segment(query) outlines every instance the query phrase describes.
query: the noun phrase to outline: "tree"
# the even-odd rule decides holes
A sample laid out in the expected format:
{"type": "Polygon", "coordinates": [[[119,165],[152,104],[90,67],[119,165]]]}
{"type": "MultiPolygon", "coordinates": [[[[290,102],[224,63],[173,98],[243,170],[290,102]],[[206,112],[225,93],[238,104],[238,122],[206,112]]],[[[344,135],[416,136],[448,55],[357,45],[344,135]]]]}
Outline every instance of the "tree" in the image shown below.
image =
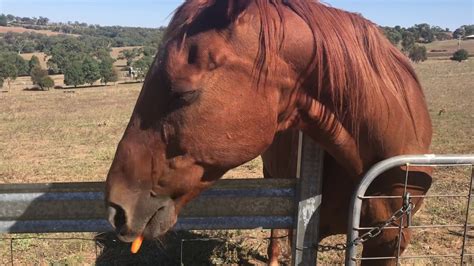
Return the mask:
{"type": "Polygon", "coordinates": [[[135,62],[134,62],[133,66],[136,70],[137,71],[137,75],[136,78],[139,79],[144,79],[147,73],[153,62],[153,57],[149,56],[145,56],[143,57],[135,62]]]}
{"type": "Polygon", "coordinates": [[[51,50],[46,53],[52,57],[48,61],[48,67],[55,67],[62,72],[64,72],[66,67],[70,62],[83,61],[86,56],[91,52],[91,48],[85,45],[85,43],[80,41],[75,38],[67,38],[60,41],[52,46],[51,50]]]}
{"type": "Polygon", "coordinates": [[[67,85],[72,85],[76,87],[85,83],[84,75],[81,61],[72,61],[74,62],[70,62],[64,70],[64,83],[67,85]]]}
{"type": "Polygon", "coordinates": [[[4,83],[4,81],[2,77],[0,77],[0,88],[2,88],[4,83]]]}
{"type": "Polygon", "coordinates": [[[4,53],[0,53],[0,60],[4,65],[14,67],[15,69],[16,76],[28,76],[29,74],[29,69],[28,62],[25,60],[19,55],[13,52],[2,52],[4,53]]]}
{"type": "Polygon", "coordinates": [[[29,66],[29,71],[31,75],[31,71],[36,67],[40,67],[40,63],[39,58],[35,55],[33,55],[30,60],[28,64],[29,66]]]}
{"type": "Polygon", "coordinates": [[[144,56],[154,56],[157,50],[156,48],[148,46],[144,47],[143,46],[142,51],[144,56]]]}
{"type": "Polygon", "coordinates": [[[453,38],[456,39],[464,38],[466,36],[466,32],[464,28],[465,27],[461,27],[457,29],[456,29],[453,34],[453,38]]]}
{"type": "Polygon", "coordinates": [[[36,66],[31,70],[30,75],[31,79],[33,84],[39,84],[42,78],[48,75],[48,74],[47,70],[42,69],[40,66],[36,66]]]}
{"type": "Polygon", "coordinates": [[[55,87],[54,86],[55,84],[53,79],[52,78],[48,76],[44,76],[40,81],[38,85],[44,90],[45,88],[49,90],[49,88],[55,87]]]}
{"type": "Polygon", "coordinates": [[[99,65],[101,82],[106,84],[107,85],[108,82],[116,82],[118,79],[118,75],[116,71],[113,66],[114,59],[113,59],[109,56],[110,57],[105,57],[101,59],[101,61],[99,65]]]}
{"type": "Polygon", "coordinates": [[[382,29],[385,35],[390,42],[395,45],[398,45],[402,39],[402,32],[405,30],[400,27],[401,26],[397,26],[393,28],[391,27],[382,27],[382,29]]]}
{"type": "Polygon", "coordinates": [[[453,55],[451,59],[460,62],[468,59],[469,55],[468,51],[464,49],[459,49],[461,50],[456,51],[453,55]]]}
{"type": "Polygon", "coordinates": [[[48,75],[48,71],[44,69],[43,69],[38,65],[33,68],[30,74],[33,84],[38,85],[42,90],[47,89],[48,89],[54,86],[54,82],[48,75]]]}
{"type": "Polygon", "coordinates": [[[415,44],[415,37],[413,33],[408,31],[405,31],[402,36],[402,47],[403,51],[407,52],[411,51],[415,44]]]}
{"type": "Polygon", "coordinates": [[[97,60],[89,56],[87,56],[82,63],[82,71],[84,75],[84,82],[89,84],[92,86],[94,82],[101,78],[100,73],[99,62],[98,64],[97,60]]]}
{"type": "Polygon", "coordinates": [[[8,20],[6,15],[2,14],[0,14],[0,26],[7,26],[8,24],[8,20]]]}
{"type": "Polygon", "coordinates": [[[427,61],[427,50],[425,46],[415,45],[412,49],[409,54],[409,58],[414,62],[416,63],[425,61],[426,59],[427,61]]]}
{"type": "Polygon", "coordinates": [[[47,25],[49,21],[49,19],[45,17],[41,17],[41,15],[37,21],[37,25],[47,25]]]}
{"type": "Polygon", "coordinates": [[[136,48],[132,49],[123,50],[120,52],[121,54],[119,58],[120,59],[126,59],[127,63],[126,62],[127,66],[131,66],[133,64],[133,60],[140,55],[140,50],[136,48]]]}
{"type": "Polygon", "coordinates": [[[18,66],[22,67],[21,62],[17,57],[24,61],[21,57],[14,53],[4,53],[0,54],[0,79],[8,81],[7,82],[10,89],[11,81],[13,81],[18,77],[19,73],[18,66]]]}

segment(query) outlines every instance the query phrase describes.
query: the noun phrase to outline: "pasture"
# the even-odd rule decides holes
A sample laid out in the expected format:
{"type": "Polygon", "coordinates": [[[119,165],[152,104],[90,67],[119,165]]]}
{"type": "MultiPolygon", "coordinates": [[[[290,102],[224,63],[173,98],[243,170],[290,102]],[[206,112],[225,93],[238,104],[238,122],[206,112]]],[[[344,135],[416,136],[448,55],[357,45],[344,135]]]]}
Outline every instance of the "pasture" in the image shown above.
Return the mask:
{"type": "Polygon", "coordinates": [[[9,27],[4,26],[0,26],[0,33],[5,33],[9,32],[20,33],[29,32],[43,34],[49,36],[66,35],[77,36],[79,35],[71,34],[66,34],[49,30],[39,30],[29,29],[22,27],[13,27],[9,26],[9,27]]]}
{"type": "MultiPolygon", "coordinates": [[[[24,91],[25,84],[29,82],[29,78],[18,78],[10,89],[0,89],[0,183],[66,182],[77,181],[103,181],[114,154],[116,146],[127,123],[142,84],[118,84],[104,87],[41,91],[24,91]]],[[[180,239],[211,238],[215,240],[204,242],[186,242],[184,253],[187,261],[201,262],[205,264],[237,264],[248,263],[262,266],[265,261],[269,230],[235,231],[211,231],[171,233],[163,240],[146,243],[142,252],[135,256],[129,255],[128,246],[116,242],[109,236],[101,236],[98,263],[138,263],[179,262],[180,239]],[[159,251],[166,250],[168,255],[159,251]]],[[[474,149],[474,122],[473,92],[474,60],[461,63],[447,61],[429,60],[415,66],[424,88],[434,126],[432,153],[472,153],[474,149]]],[[[93,241],[75,239],[64,241],[33,239],[16,239],[13,244],[15,264],[91,264],[96,262],[96,252],[93,241]]],[[[416,242],[410,246],[406,254],[446,254],[449,248],[458,247],[460,239],[453,230],[419,231],[414,238],[416,242]]],[[[427,200],[414,223],[459,221],[463,212],[461,199],[427,200]]],[[[437,173],[431,193],[467,191],[467,169],[456,170],[449,169],[437,173]]],[[[226,174],[225,178],[255,178],[261,176],[261,161],[257,159],[226,174]]],[[[2,237],[25,237],[25,235],[4,235],[0,237],[0,264],[10,263],[10,240],[1,240],[2,237]]],[[[323,263],[342,262],[343,253],[339,252],[319,253],[319,261],[323,263]]],[[[39,235],[28,235],[36,238],[45,237],[93,238],[93,234],[43,234],[39,235]]],[[[336,236],[323,242],[329,244],[343,241],[343,236],[336,236]]],[[[438,260],[422,260],[421,263],[446,263],[454,261],[438,260]]],[[[474,248],[472,241],[469,248],[474,248]]]]}

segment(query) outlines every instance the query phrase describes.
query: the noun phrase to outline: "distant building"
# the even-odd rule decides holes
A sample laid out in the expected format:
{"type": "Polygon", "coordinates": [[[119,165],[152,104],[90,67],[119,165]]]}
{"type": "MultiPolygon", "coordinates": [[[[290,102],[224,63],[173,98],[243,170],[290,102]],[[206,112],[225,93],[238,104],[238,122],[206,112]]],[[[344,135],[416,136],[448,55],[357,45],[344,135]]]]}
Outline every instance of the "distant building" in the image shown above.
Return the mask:
{"type": "Polygon", "coordinates": [[[463,39],[468,40],[474,40],[474,34],[472,35],[467,36],[463,39]]]}

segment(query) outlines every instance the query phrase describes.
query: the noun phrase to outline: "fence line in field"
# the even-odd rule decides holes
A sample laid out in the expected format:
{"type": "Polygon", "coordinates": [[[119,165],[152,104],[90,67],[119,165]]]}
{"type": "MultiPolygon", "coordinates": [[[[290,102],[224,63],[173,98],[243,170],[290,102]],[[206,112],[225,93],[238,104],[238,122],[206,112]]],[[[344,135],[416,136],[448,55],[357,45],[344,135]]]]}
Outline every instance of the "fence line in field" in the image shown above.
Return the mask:
{"type": "MultiPolygon", "coordinates": [[[[262,228],[271,229],[292,228],[294,232],[293,253],[293,264],[298,265],[308,265],[316,260],[318,239],[317,234],[319,216],[318,211],[321,198],[320,184],[322,172],[323,152],[306,138],[300,136],[299,168],[297,179],[256,179],[222,180],[184,208],[178,220],[176,230],[227,229],[249,229],[262,228]]],[[[91,232],[104,232],[113,230],[106,220],[106,212],[103,193],[104,183],[63,183],[61,184],[10,184],[0,185],[0,233],[91,232]]],[[[379,163],[367,173],[354,197],[354,210],[351,215],[352,223],[348,237],[348,243],[358,237],[358,230],[369,229],[359,227],[360,205],[363,199],[376,197],[364,196],[365,190],[376,177],[389,168],[408,164],[417,166],[435,164],[440,165],[466,164],[473,165],[474,155],[453,155],[449,156],[435,155],[420,155],[418,156],[399,156],[379,163]]],[[[368,258],[356,258],[354,249],[348,248],[346,263],[351,264],[368,258]]],[[[67,238],[43,238],[39,237],[35,239],[98,241],[97,239],[67,238]]],[[[458,195],[450,194],[437,196],[471,198],[471,193],[458,195]]],[[[13,236],[10,240],[11,255],[13,259],[13,242],[22,238],[13,236]]],[[[459,256],[463,258],[471,254],[465,253],[459,256]]],[[[459,225],[466,229],[468,224],[459,225]]]]}

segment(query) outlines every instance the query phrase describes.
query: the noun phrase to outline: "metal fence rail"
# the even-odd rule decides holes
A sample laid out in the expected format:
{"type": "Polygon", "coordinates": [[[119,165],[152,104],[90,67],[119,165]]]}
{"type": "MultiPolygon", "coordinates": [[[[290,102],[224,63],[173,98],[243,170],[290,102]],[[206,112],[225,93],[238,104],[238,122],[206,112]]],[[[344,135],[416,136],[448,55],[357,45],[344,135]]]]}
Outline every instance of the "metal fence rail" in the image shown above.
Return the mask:
{"type": "MultiPolygon", "coordinates": [[[[298,149],[298,173],[295,173],[296,179],[256,179],[220,180],[211,188],[192,201],[181,212],[174,230],[253,229],[257,228],[274,229],[293,229],[294,265],[309,265],[316,260],[316,250],[304,248],[306,246],[315,246],[318,241],[317,235],[319,216],[317,212],[321,201],[322,163],[323,151],[309,138],[300,133],[298,149]]],[[[0,233],[43,233],[66,232],[105,232],[113,230],[106,219],[106,210],[104,202],[104,183],[56,183],[52,184],[0,184],[0,233]]]]}
{"type": "MultiPolygon", "coordinates": [[[[104,203],[104,183],[57,183],[55,184],[28,184],[0,185],[0,232],[5,233],[77,232],[104,232],[113,230],[106,219],[106,209],[104,203]]],[[[249,179],[245,180],[221,180],[211,189],[203,193],[200,197],[193,201],[181,212],[176,228],[178,230],[225,229],[248,229],[260,227],[269,228],[292,228],[293,224],[295,207],[294,202],[296,180],[286,179],[265,180],[261,179],[249,179]]]]}
{"type": "MultiPolygon", "coordinates": [[[[351,206],[349,217],[349,223],[347,235],[347,241],[348,245],[345,259],[346,265],[356,265],[357,261],[370,260],[397,259],[397,260],[433,257],[459,257],[462,263],[464,258],[473,255],[465,253],[466,231],[468,227],[469,204],[471,200],[472,190],[472,185],[474,177],[474,173],[472,170],[472,166],[474,163],[474,155],[409,155],[407,156],[399,156],[388,159],[378,163],[371,168],[362,180],[359,186],[353,196],[351,206]],[[365,196],[367,189],[374,180],[383,173],[392,168],[402,166],[409,166],[460,166],[464,165],[471,166],[471,176],[470,186],[468,194],[450,195],[440,195],[416,196],[420,198],[449,197],[460,197],[467,198],[468,202],[466,214],[466,219],[464,224],[441,225],[427,225],[409,226],[413,229],[427,228],[460,227],[464,228],[463,241],[463,246],[460,254],[417,256],[378,257],[374,258],[370,258],[356,257],[356,246],[349,244],[358,238],[360,230],[372,229],[376,227],[360,227],[360,219],[362,203],[363,199],[392,199],[401,198],[404,196],[365,196]]],[[[402,229],[398,226],[390,226],[383,229],[386,230],[402,229]]]]}
{"type": "MultiPolygon", "coordinates": [[[[318,212],[321,196],[320,185],[322,169],[322,151],[300,137],[299,179],[262,179],[220,180],[210,189],[188,204],[181,213],[175,228],[179,230],[222,229],[244,229],[265,228],[269,229],[294,228],[293,246],[294,253],[293,264],[298,265],[311,265],[316,258],[316,248],[310,249],[304,247],[315,247],[317,243],[318,212]]],[[[0,184],[0,233],[87,232],[103,232],[112,230],[106,219],[106,212],[104,204],[104,183],[58,183],[54,184],[0,184]]],[[[348,243],[357,238],[360,230],[369,229],[360,227],[360,212],[362,200],[368,198],[380,198],[380,196],[365,196],[366,189],[374,179],[388,169],[409,164],[414,166],[427,165],[474,165],[474,155],[450,155],[445,156],[421,155],[419,156],[401,156],[392,158],[377,164],[368,172],[353,197],[353,209],[351,210],[348,234],[348,243]]],[[[346,253],[346,264],[353,265],[358,261],[371,258],[355,258],[355,247],[349,247],[346,253]]],[[[470,200],[471,193],[457,195],[431,195],[426,197],[462,197],[470,200]]],[[[412,226],[413,229],[435,227],[439,225],[412,226]]],[[[472,254],[452,254],[452,256],[463,258],[472,254]]],[[[448,226],[467,228],[467,223],[448,226]]],[[[415,256],[405,256],[398,259],[409,259],[415,256]]],[[[395,230],[399,227],[391,227],[386,230],[395,230]]],[[[387,198],[398,198],[393,196],[387,198]]]]}

